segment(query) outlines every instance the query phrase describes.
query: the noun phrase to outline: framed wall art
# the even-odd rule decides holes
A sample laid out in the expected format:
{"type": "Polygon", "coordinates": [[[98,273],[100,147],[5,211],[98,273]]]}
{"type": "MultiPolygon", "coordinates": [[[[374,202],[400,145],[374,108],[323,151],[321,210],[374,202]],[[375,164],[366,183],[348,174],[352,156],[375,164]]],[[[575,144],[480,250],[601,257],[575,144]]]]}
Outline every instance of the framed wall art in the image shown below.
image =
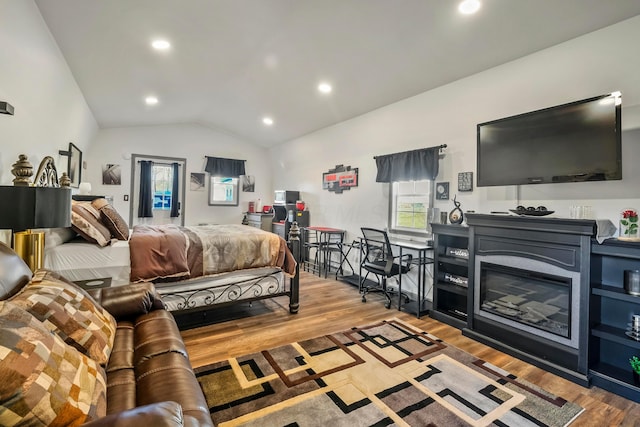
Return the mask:
{"type": "Polygon", "coordinates": [[[336,165],[335,168],[323,173],[323,189],[340,194],[345,190],[349,190],[353,187],[358,187],[358,168],[351,168],[351,166],[336,165]]]}
{"type": "Polygon", "coordinates": [[[71,181],[70,185],[73,187],[78,188],[81,181],[82,157],[82,151],[70,141],[68,151],[59,150],[59,155],[68,157],[67,172],[68,177],[71,181]]]}

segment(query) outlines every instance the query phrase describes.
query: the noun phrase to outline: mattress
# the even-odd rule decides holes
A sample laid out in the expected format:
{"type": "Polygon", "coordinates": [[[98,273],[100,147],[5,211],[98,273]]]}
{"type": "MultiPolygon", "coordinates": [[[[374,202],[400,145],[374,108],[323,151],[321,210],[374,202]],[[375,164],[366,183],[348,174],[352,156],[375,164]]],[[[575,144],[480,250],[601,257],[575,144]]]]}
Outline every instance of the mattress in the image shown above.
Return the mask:
{"type": "Polygon", "coordinates": [[[72,281],[95,279],[108,277],[112,278],[111,286],[116,286],[130,283],[130,258],[128,241],[115,240],[109,245],[105,247],[100,247],[95,244],[80,239],[76,239],[66,243],[45,249],[44,268],[57,272],[66,278],[72,281]]]}

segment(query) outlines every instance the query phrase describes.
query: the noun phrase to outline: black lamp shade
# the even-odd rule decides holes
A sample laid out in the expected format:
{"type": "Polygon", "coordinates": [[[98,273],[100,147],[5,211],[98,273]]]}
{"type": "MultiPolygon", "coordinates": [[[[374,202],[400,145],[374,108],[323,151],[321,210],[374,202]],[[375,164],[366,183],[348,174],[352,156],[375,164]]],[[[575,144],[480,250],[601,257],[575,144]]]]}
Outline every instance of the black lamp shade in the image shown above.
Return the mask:
{"type": "Polygon", "coordinates": [[[69,227],[71,223],[71,189],[60,187],[4,186],[0,186],[0,229],[11,229],[15,232],[31,229],[63,227],[69,227]]]}

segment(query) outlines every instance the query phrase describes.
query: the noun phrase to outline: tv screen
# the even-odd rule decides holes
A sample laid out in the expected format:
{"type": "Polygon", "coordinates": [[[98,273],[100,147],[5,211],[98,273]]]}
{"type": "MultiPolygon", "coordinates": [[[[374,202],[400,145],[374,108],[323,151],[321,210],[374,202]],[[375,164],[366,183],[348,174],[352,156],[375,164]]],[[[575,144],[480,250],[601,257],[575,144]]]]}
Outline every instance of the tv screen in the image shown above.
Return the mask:
{"type": "Polygon", "coordinates": [[[620,93],[618,92],[488,122],[477,125],[477,186],[493,186],[593,181],[622,179],[621,156],[621,110],[620,93]]]}

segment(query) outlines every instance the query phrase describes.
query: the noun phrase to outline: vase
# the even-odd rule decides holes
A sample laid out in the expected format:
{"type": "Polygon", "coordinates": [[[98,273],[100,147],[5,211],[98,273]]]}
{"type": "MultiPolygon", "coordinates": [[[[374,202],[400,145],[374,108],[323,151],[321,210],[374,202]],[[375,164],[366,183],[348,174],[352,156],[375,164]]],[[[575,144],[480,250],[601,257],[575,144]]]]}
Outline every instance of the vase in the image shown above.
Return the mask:
{"type": "Polygon", "coordinates": [[[640,387],[640,374],[634,371],[632,371],[633,377],[633,383],[636,387],[640,387]]]}
{"type": "Polygon", "coordinates": [[[619,237],[629,239],[635,239],[639,237],[638,230],[638,217],[632,217],[628,218],[624,218],[620,219],[619,232],[619,237]]]}

